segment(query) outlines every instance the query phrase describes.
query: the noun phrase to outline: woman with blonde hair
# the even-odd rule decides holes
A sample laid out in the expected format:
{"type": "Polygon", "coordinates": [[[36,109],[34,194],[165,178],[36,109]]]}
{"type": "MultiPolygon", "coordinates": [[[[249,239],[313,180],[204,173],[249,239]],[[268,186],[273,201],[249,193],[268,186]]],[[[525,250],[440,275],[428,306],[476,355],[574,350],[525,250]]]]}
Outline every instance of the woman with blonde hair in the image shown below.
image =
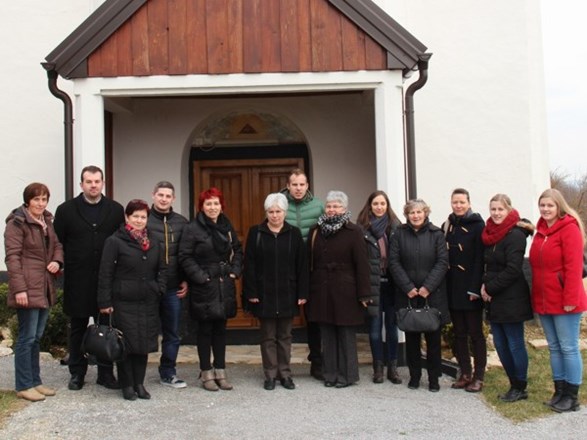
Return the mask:
{"type": "Polygon", "coordinates": [[[560,192],[555,189],[547,189],[540,195],[538,203],[541,216],[537,224],[537,231],[530,250],[530,261],[532,269],[532,301],[534,312],[539,315],[549,347],[550,359],[555,391],[553,396],[546,404],[557,412],[577,411],[579,407],[578,391],[581,384],[583,367],[579,344],[581,315],[587,308],[587,297],[582,281],[585,238],[585,227],[577,212],[570,207],[560,192]]]}

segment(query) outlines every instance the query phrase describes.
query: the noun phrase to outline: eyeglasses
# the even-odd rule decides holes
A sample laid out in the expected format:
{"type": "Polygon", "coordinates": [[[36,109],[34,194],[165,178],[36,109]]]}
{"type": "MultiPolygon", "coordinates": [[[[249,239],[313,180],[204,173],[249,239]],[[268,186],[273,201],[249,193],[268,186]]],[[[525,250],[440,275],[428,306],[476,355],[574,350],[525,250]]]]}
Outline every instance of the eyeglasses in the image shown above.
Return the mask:
{"type": "Polygon", "coordinates": [[[325,209],[334,209],[338,210],[339,209],[344,208],[344,206],[339,204],[326,204],[325,207],[325,209]]]}

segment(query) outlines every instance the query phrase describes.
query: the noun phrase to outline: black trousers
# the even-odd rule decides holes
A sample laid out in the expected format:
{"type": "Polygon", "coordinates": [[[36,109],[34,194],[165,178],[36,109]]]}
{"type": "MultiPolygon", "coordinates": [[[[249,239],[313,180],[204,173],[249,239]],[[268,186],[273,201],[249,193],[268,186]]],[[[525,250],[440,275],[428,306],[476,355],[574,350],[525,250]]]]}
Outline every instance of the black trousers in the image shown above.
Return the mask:
{"type": "Polygon", "coordinates": [[[226,320],[212,320],[210,321],[198,321],[197,348],[200,364],[200,370],[205,371],[212,369],[211,354],[213,354],[213,366],[217,369],[225,369],[226,333],[226,320]]]}
{"type": "Polygon", "coordinates": [[[486,340],[483,333],[483,309],[462,311],[451,309],[450,313],[453,325],[455,340],[455,354],[460,368],[461,374],[471,377],[472,373],[472,368],[470,359],[469,338],[470,337],[473,350],[474,364],[474,379],[484,380],[484,374],[487,362],[487,355],[486,340]]]}
{"type": "Polygon", "coordinates": [[[441,375],[441,328],[434,332],[421,333],[417,332],[405,332],[406,344],[406,352],[407,362],[411,378],[417,380],[421,378],[422,361],[421,360],[421,339],[423,334],[426,341],[426,347],[427,369],[430,383],[437,384],[438,380],[441,375]]]}
{"type": "Polygon", "coordinates": [[[119,383],[122,388],[131,387],[144,383],[146,372],[148,357],[146,354],[128,354],[123,362],[117,362],[117,369],[119,377],[119,383]]]}
{"type": "Polygon", "coordinates": [[[320,328],[320,324],[308,321],[308,308],[304,305],[304,313],[306,321],[307,340],[309,352],[307,359],[314,365],[320,367],[322,364],[322,349],[320,328]]]}
{"type": "Polygon", "coordinates": [[[320,324],[320,329],[322,337],[323,355],[323,363],[322,370],[325,381],[341,384],[352,384],[359,381],[358,355],[356,341],[356,327],[352,326],[340,326],[325,324],[320,324]]]}
{"type": "MultiPolygon", "coordinates": [[[[81,349],[84,335],[88,326],[90,317],[70,317],[70,331],[68,344],[69,358],[68,364],[70,375],[76,375],[85,376],[87,371],[88,361],[81,349]]],[[[113,364],[100,362],[98,365],[98,377],[113,374],[113,364]]],[[[107,323],[109,318],[105,315],[100,316],[100,323],[107,323]]],[[[98,319],[98,312],[94,318],[95,323],[98,319]]]]}

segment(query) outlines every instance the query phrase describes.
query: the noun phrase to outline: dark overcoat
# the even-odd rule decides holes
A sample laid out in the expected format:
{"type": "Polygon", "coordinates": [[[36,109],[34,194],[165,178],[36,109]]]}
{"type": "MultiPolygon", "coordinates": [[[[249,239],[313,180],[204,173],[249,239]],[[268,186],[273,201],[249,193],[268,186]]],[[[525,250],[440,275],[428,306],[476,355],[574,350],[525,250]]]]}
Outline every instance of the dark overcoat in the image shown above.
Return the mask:
{"type": "Polygon", "coordinates": [[[446,240],[448,244],[449,260],[449,268],[446,275],[447,291],[450,309],[462,311],[480,309],[484,305],[480,297],[480,291],[483,274],[483,259],[484,247],[481,237],[484,226],[484,221],[478,213],[471,213],[459,218],[452,213],[443,228],[446,232],[446,240]],[[471,301],[468,292],[479,295],[477,300],[471,301]]]}
{"type": "Polygon", "coordinates": [[[246,243],[243,276],[243,295],[247,307],[257,318],[289,318],[299,314],[298,300],[308,298],[309,278],[307,259],[307,250],[299,229],[285,222],[281,230],[276,234],[270,231],[266,221],[258,225],[251,227],[248,234],[246,243]],[[251,303],[247,301],[252,298],[258,298],[260,303],[251,303]]]}
{"type": "Polygon", "coordinates": [[[360,301],[370,301],[374,298],[370,283],[370,271],[366,246],[361,228],[349,221],[339,230],[335,233],[326,237],[320,232],[318,226],[311,229],[307,240],[310,265],[310,295],[308,304],[309,308],[308,314],[310,321],[338,326],[352,326],[364,324],[365,311],[360,301]]]}
{"type": "Polygon", "coordinates": [[[97,304],[96,300],[100,262],[105,240],[117,230],[120,225],[124,223],[124,209],[120,204],[103,196],[100,202],[102,204],[99,221],[95,224],[83,216],[82,204],[86,203],[81,193],[79,196],[63,203],[56,210],[54,225],[58,237],[63,246],[64,252],[64,312],[71,317],[88,317],[97,314],[97,304]]]}
{"type": "Polygon", "coordinates": [[[106,240],[102,254],[100,269],[97,301],[99,309],[113,307],[114,311],[113,317],[115,326],[123,332],[128,354],[145,354],[157,351],[158,347],[159,319],[159,304],[161,296],[166,291],[166,269],[158,247],[150,235],[151,245],[145,252],[136,240],[122,227],[106,240]]]}
{"type": "Polygon", "coordinates": [[[47,265],[53,261],[57,262],[61,265],[63,261],[62,247],[57,238],[52,225],[53,214],[45,210],[43,214],[47,229],[47,235],[45,236],[42,226],[32,218],[24,206],[22,206],[13,210],[7,218],[4,236],[5,252],[5,260],[8,273],[8,284],[9,288],[7,303],[9,307],[20,308],[16,303],[15,293],[27,292],[28,308],[38,308],[45,309],[55,304],[56,300],[55,275],[50,273],[47,269],[47,265]]]}
{"type": "MultiPolygon", "coordinates": [[[[408,224],[401,225],[390,238],[389,264],[390,272],[397,288],[396,293],[396,308],[408,307],[408,292],[415,288],[425,287],[430,293],[428,300],[429,306],[437,308],[442,314],[441,322],[443,325],[450,322],[446,289],[445,277],[448,267],[448,252],[443,231],[428,221],[417,231],[408,224]]],[[[423,297],[418,296],[410,301],[413,307],[422,307],[425,301],[423,297]]]]}
{"type": "Polygon", "coordinates": [[[229,232],[220,238],[231,243],[227,255],[220,255],[213,246],[212,234],[217,232],[213,230],[206,224],[204,214],[200,211],[196,217],[184,228],[180,242],[179,259],[189,285],[189,297],[190,313],[193,319],[205,321],[231,318],[236,315],[236,291],[235,280],[229,274],[239,277],[241,273],[243,256],[242,247],[236,232],[226,217],[222,213],[217,222],[229,222],[229,232]]]}
{"type": "Polygon", "coordinates": [[[498,323],[509,323],[522,322],[533,318],[529,286],[523,272],[524,256],[528,237],[531,233],[528,229],[516,226],[510,230],[504,238],[495,244],[485,247],[485,261],[486,271],[484,277],[485,290],[492,299],[486,304],[487,310],[487,317],[490,321],[498,323]]]}

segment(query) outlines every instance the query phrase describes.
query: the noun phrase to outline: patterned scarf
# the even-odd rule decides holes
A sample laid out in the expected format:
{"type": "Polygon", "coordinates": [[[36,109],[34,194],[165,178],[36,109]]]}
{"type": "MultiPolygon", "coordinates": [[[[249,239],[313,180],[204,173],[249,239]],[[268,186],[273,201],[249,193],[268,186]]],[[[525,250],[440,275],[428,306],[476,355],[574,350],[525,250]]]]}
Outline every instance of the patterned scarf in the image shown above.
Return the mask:
{"type": "Polygon", "coordinates": [[[344,225],[350,221],[351,213],[350,211],[346,211],[344,214],[340,215],[328,216],[325,214],[321,215],[318,220],[317,223],[323,236],[327,237],[334,234],[340,230],[344,225]]]}
{"type": "Polygon", "coordinates": [[[150,247],[150,241],[148,237],[147,229],[145,228],[139,230],[132,228],[132,226],[126,223],[125,228],[129,234],[131,238],[138,242],[141,247],[142,251],[147,251],[150,247]]]}
{"type": "Polygon", "coordinates": [[[482,233],[481,237],[484,245],[489,246],[501,241],[511,229],[516,226],[520,218],[518,211],[513,209],[503,221],[501,224],[495,224],[491,218],[488,219],[482,233]]]}

